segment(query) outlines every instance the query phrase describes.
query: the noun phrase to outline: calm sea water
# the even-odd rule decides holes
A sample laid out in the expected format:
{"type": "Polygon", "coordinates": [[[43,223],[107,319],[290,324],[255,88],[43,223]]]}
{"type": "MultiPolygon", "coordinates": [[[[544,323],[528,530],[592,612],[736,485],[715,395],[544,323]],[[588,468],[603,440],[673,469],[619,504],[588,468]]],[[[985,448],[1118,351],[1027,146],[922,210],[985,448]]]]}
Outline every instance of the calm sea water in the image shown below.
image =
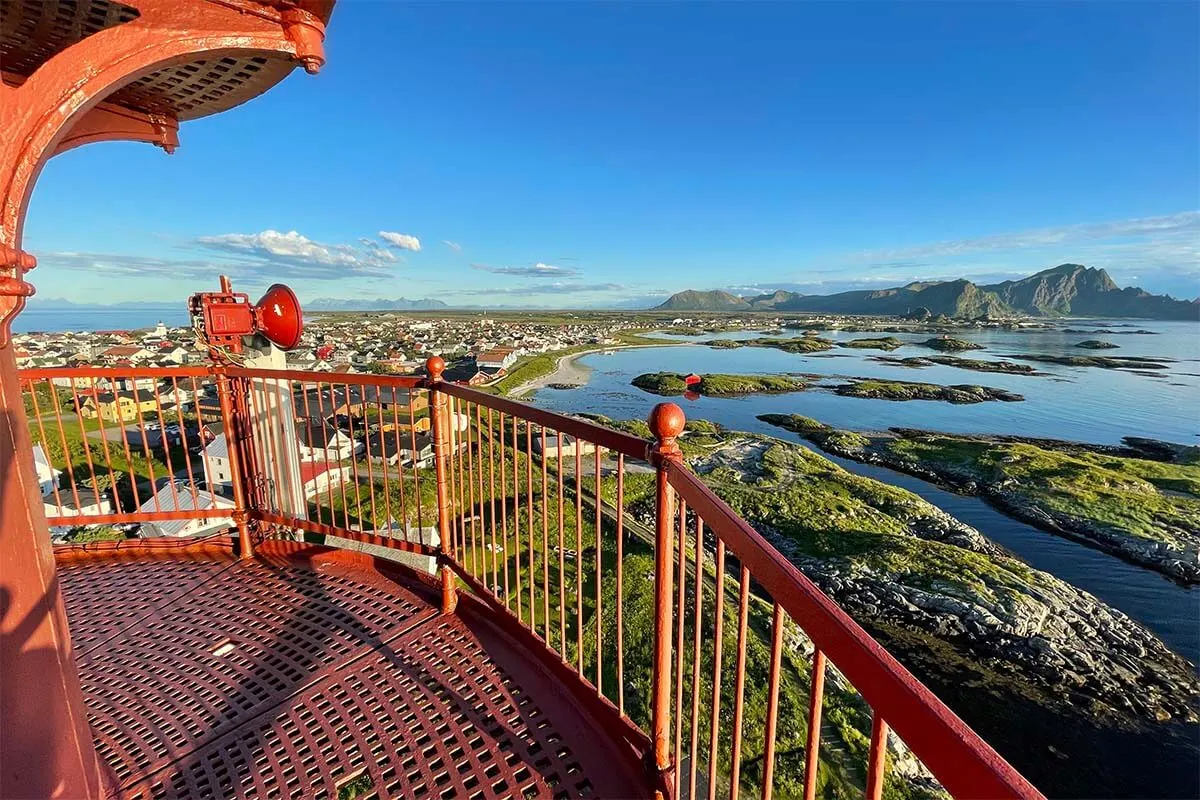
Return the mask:
{"type": "Polygon", "coordinates": [[[169,306],[102,309],[94,308],[66,309],[27,307],[14,319],[13,330],[17,333],[40,332],[115,330],[132,330],[154,327],[160,319],[168,327],[190,326],[190,319],[184,304],[174,304],[169,306]]]}
{"type": "MultiPolygon", "coordinates": [[[[822,391],[728,399],[704,398],[681,403],[690,417],[709,419],[734,429],[753,431],[796,440],[795,436],[757,421],[758,413],[800,413],[838,427],[868,431],[900,426],[964,433],[1002,433],[1060,438],[1098,443],[1119,443],[1123,435],[1141,436],[1200,445],[1200,324],[1137,322],[1128,327],[1112,327],[1107,335],[1048,332],[985,331],[962,334],[986,348],[964,354],[971,358],[998,359],[1001,354],[1020,353],[1128,355],[1176,358],[1176,362],[1152,377],[1123,371],[1034,364],[1048,375],[1031,376],[984,373],[939,366],[914,369],[880,363],[869,358],[881,352],[839,348],[824,354],[790,354],[763,348],[716,349],[694,345],[612,351],[583,357],[580,362],[592,370],[586,391],[542,389],[533,397],[537,404],[560,411],[601,413],[616,418],[643,418],[661,398],[630,386],[631,377],[653,371],[752,373],[802,372],[833,376],[868,376],[946,384],[979,383],[1023,393],[1026,402],[965,405],[918,401],[900,402],[842,397],[822,391]],[[1078,341],[1101,338],[1120,345],[1117,350],[1091,351],[1073,347],[1078,341]],[[1157,335],[1118,334],[1118,330],[1152,329],[1157,335]]],[[[1175,584],[1152,572],[1006,517],[978,498],[955,495],[922,480],[885,469],[836,459],[849,470],[907,488],[977,529],[1034,567],[1050,573],[1098,597],[1149,627],[1171,647],[1195,663],[1200,661],[1200,591],[1175,584]]],[[[931,350],[913,344],[887,354],[897,356],[929,354],[931,350]]],[[[822,333],[836,341],[864,337],[868,334],[822,333]]],[[[893,334],[902,340],[921,341],[930,335],[893,334]]],[[[1069,327],[1095,329],[1095,322],[1073,322],[1069,327]]],[[[719,338],[748,338],[752,334],[720,334],[719,338]]],[[[668,337],[689,343],[706,337],[668,337]]]]}
{"type": "MultiPolygon", "coordinates": [[[[971,372],[948,367],[904,368],[870,360],[875,351],[835,350],[827,354],[800,355],[759,348],[719,350],[694,345],[617,351],[583,357],[582,363],[592,369],[587,390],[539,390],[534,402],[555,410],[643,418],[661,397],[637,390],[628,383],[634,375],[654,371],[752,373],[804,372],[832,376],[870,376],[943,383],[977,383],[1005,388],[1026,395],[1026,402],[956,406],[940,402],[864,400],[815,391],[787,395],[681,402],[690,417],[798,441],[797,435],[760,423],[755,416],[765,412],[800,413],[839,427],[863,430],[902,426],[967,433],[1008,433],[1114,444],[1130,434],[1196,445],[1200,423],[1200,325],[1187,323],[1139,323],[1102,334],[982,332],[964,335],[986,347],[965,355],[992,360],[1006,353],[1089,354],[1073,345],[1087,338],[1105,338],[1121,346],[1099,354],[1163,356],[1178,360],[1154,376],[1099,369],[1036,365],[1048,375],[1026,376],[971,372]],[[1116,334],[1116,330],[1153,329],[1158,335],[1116,334]]],[[[1200,762],[1195,726],[1177,725],[1135,732],[1065,722],[1059,713],[1033,705],[998,700],[935,674],[934,689],[1030,778],[1054,796],[1197,797],[1200,762]]],[[[1150,628],[1169,646],[1195,663],[1200,662],[1200,591],[1180,586],[1155,573],[1006,517],[978,498],[957,495],[907,474],[833,458],[850,471],[906,488],[976,528],[1025,562],[1089,592],[1150,628]]],[[[892,351],[897,357],[933,352],[914,345],[892,351]]],[[[905,340],[924,340],[928,335],[896,335],[905,340]]],[[[834,333],[835,340],[866,336],[834,333]]],[[[1070,326],[1093,329],[1095,322],[1070,326]]],[[[671,337],[692,341],[708,337],[671,337]]]]}

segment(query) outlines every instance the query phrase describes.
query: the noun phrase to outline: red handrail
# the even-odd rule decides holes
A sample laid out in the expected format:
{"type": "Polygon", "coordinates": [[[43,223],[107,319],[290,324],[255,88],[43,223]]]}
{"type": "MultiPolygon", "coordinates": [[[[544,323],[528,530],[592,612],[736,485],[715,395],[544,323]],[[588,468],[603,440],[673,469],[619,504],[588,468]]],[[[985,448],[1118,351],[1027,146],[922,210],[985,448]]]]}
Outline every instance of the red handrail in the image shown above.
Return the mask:
{"type": "Polygon", "coordinates": [[[667,460],[664,466],[671,486],[802,629],[820,651],[824,652],[871,706],[889,724],[953,796],[974,798],[1041,797],[1037,790],[848,615],[678,460],[667,460]]]}
{"type": "MultiPolygon", "coordinates": [[[[132,521],[144,522],[228,516],[232,512],[244,528],[245,518],[270,525],[345,538],[427,556],[436,556],[442,569],[448,609],[453,609],[455,589],[450,577],[452,571],[495,612],[512,616],[518,628],[529,631],[549,650],[563,658],[562,672],[571,674],[594,693],[608,713],[636,728],[634,722],[625,717],[621,653],[616,654],[618,685],[611,693],[615,695],[617,706],[602,692],[601,558],[606,546],[602,541],[601,448],[614,454],[617,473],[616,495],[617,543],[617,643],[622,641],[621,615],[622,521],[625,515],[623,485],[626,457],[651,463],[658,473],[657,514],[655,530],[656,613],[653,706],[648,733],[640,733],[646,746],[654,751],[651,756],[660,785],[670,794],[674,781],[680,781],[681,736],[685,722],[682,709],[683,623],[672,624],[672,611],[682,620],[687,556],[686,543],[689,511],[698,523],[694,541],[694,607],[691,730],[691,791],[695,791],[700,650],[698,621],[701,607],[699,576],[704,569],[703,534],[706,529],[716,538],[715,574],[717,581],[715,628],[714,677],[720,677],[726,553],[737,562],[741,577],[737,611],[738,646],[736,691],[730,701],[735,720],[741,720],[748,598],[751,580],[775,601],[771,635],[771,669],[766,734],[763,797],[770,798],[773,767],[781,649],[784,612],[815,644],[805,776],[806,798],[814,793],[825,658],[829,659],[868,703],[874,715],[867,788],[871,797],[880,796],[886,768],[886,742],[888,729],[893,729],[950,793],[957,797],[997,798],[1002,797],[1039,798],[1039,792],[827,596],[685,466],[673,438],[683,430],[683,414],[676,408],[662,404],[651,418],[659,440],[653,442],[588,421],[558,414],[462,385],[440,381],[440,369],[429,378],[410,376],[350,375],[327,376],[306,371],[192,366],[161,368],[59,368],[23,370],[21,380],[33,390],[34,382],[58,379],[115,378],[168,378],[177,389],[179,378],[215,377],[221,386],[221,416],[230,439],[230,457],[252,453],[256,417],[259,427],[270,424],[264,409],[235,402],[228,384],[233,379],[246,391],[253,381],[276,382],[275,391],[294,392],[295,384],[328,385],[331,394],[339,384],[350,402],[348,387],[356,386],[429,391],[437,484],[439,548],[364,531],[351,530],[345,485],[338,479],[343,518],[336,519],[332,483],[325,486],[329,501],[329,524],[324,523],[318,495],[317,520],[298,518],[271,510],[269,496],[260,497],[253,483],[263,464],[233,471],[232,479],[239,495],[247,499],[235,509],[175,510],[169,509],[71,517],[81,524],[132,521]],[[507,569],[501,591],[497,575],[496,486],[495,454],[498,442],[500,456],[500,501],[509,495],[509,477],[514,503],[514,526],[519,525],[523,505],[526,525],[514,528],[518,560],[525,545],[530,569],[534,567],[536,538],[541,540],[542,628],[538,633],[535,584],[538,575],[531,572],[527,598],[530,608],[527,627],[521,615],[522,591],[519,565],[515,594],[509,594],[507,569]],[[591,467],[594,475],[595,530],[594,566],[596,614],[595,681],[590,681],[584,670],[582,619],[583,551],[579,543],[583,525],[582,446],[594,447],[591,467]],[[570,468],[562,439],[564,433],[576,437],[574,463],[575,547],[571,558],[574,563],[576,663],[567,662],[567,613],[563,595],[563,535],[564,469],[570,468]],[[545,514],[551,501],[546,431],[559,434],[555,447],[558,514],[558,649],[552,647],[548,521],[545,514]],[[541,426],[540,440],[542,453],[540,506],[535,502],[533,472],[534,436],[530,426],[518,437],[518,421],[541,426]],[[478,549],[486,540],[482,516],[487,486],[488,522],[491,526],[491,587],[488,583],[487,550],[478,549]],[[511,441],[513,475],[505,475],[505,453],[511,441]],[[519,472],[517,456],[523,442],[527,462],[519,472]],[[492,411],[499,412],[499,441],[492,424],[492,411]],[[679,569],[678,593],[672,591],[671,574],[679,569]],[[458,417],[466,415],[467,428],[458,432],[458,417]],[[485,442],[481,409],[488,409],[485,442]],[[542,516],[540,530],[535,524],[535,505],[542,516]],[[508,607],[510,599],[517,601],[517,614],[508,607]],[[488,480],[484,480],[484,458],[488,467],[488,480]],[[674,728],[674,748],[671,744],[672,716],[674,728]],[[476,426],[473,436],[469,425],[473,418],[476,426]],[[672,705],[671,679],[676,683],[672,705]],[[478,559],[483,552],[482,573],[478,559]],[[241,450],[234,446],[235,435],[241,450]]],[[[366,475],[371,486],[381,486],[383,506],[376,508],[374,489],[368,499],[372,507],[358,509],[356,516],[362,519],[368,510],[373,521],[381,507],[390,532],[393,518],[389,487],[393,479],[398,480],[400,523],[406,530],[409,524],[403,467],[393,468],[386,459],[380,466],[378,485],[372,463],[371,443],[366,438],[366,475]]],[[[717,718],[721,700],[718,680],[713,686],[710,756],[707,768],[711,790],[715,787],[717,718]]],[[[735,724],[732,736],[731,782],[739,784],[741,726],[735,724]]],[[[415,454],[409,490],[416,495],[418,528],[422,525],[420,479],[416,469],[415,454]]],[[[388,398],[379,392],[373,399],[362,398],[362,405],[371,407],[386,422],[382,407],[388,398]]],[[[332,460],[328,449],[320,449],[324,466],[344,468],[341,454],[332,460]]],[[[353,486],[361,485],[353,451],[349,456],[354,473],[353,486]]],[[[408,423],[415,447],[415,419],[410,405],[408,423]]],[[[499,549],[508,547],[508,528],[502,527],[499,549]]],[[[394,437],[399,437],[401,425],[393,406],[394,437]]],[[[188,484],[195,490],[196,478],[188,461],[188,484]]],[[[97,473],[88,449],[87,470],[94,478],[97,473]]],[[[243,535],[241,550],[244,556],[251,549],[250,541],[243,535]]],[[[61,431],[62,411],[56,407],[49,418],[57,418],[61,431]]],[[[288,476],[279,471],[267,477],[277,482],[288,476]]],[[[500,526],[507,525],[507,514],[501,509],[500,526]]],[[[165,456],[168,445],[165,437],[161,443],[165,456]]],[[[139,420],[137,427],[144,436],[145,428],[139,420]]],[[[280,443],[266,441],[269,450],[280,443]]],[[[100,442],[108,442],[102,428],[100,442]]],[[[81,427],[85,445],[90,440],[81,427]]],[[[110,460],[106,446],[103,459],[110,460]]],[[[117,549],[120,543],[105,546],[117,549]]]]}

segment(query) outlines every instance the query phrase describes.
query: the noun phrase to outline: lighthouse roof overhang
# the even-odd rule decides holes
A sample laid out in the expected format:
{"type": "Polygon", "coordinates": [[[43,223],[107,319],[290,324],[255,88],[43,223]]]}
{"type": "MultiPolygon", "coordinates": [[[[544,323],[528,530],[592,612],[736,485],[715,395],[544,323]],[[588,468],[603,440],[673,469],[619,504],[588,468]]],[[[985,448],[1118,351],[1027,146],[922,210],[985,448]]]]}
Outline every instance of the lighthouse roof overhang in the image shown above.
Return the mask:
{"type": "MultiPolygon", "coordinates": [[[[177,123],[226,111],[269,90],[285,78],[305,55],[263,51],[256,53],[213,54],[165,66],[141,76],[104,98],[105,109],[132,115],[155,115],[177,123]]],[[[75,3],[54,3],[43,0],[0,0],[0,59],[4,84],[17,87],[58,55],[91,36],[116,28],[156,24],[154,17],[168,5],[182,6],[175,0],[124,0],[85,0],[75,3]]],[[[322,33],[332,11],[333,0],[303,0],[268,2],[264,0],[205,0],[209,4],[281,26],[306,26],[322,33]]],[[[312,70],[321,64],[313,57],[303,63],[312,70]]],[[[193,17],[195,24],[202,28],[204,21],[193,17]]]]}

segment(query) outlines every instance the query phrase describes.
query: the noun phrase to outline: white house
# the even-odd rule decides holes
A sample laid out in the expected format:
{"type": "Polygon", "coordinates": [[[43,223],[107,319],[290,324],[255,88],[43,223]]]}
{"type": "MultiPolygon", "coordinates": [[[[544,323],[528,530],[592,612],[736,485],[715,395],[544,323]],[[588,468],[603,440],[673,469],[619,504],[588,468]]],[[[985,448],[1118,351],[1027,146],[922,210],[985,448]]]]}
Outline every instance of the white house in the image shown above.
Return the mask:
{"type": "MultiPolygon", "coordinates": [[[[139,512],[204,510],[215,509],[233,509],[233,502],[221,496],[205,490],[197,490],[195,496],[185,482],[169,482],[161,488],[139,508],[139,512]]],[[[142,524],[140,535],[144,537],[193,537],[217,532],[234,526],[231,515],[203,518],[147,522],[142,524]]]]}
{"type": "Polygon", "coordinates": [[[79,502],[75,503],[75,494],[69,490],[60,490],[58,500],[62,502],[55,502],[55,498],[51,497],[44,498],[44,511],[48,519],[53,522],[58,518],[81,517],[88,517],[113,513],[114,507],[106,492],[97,493],[91,489],[78,488],[79,502]]]}
{"type": "Polygon", "coordinates": [[[232,473],[226,436],[222,433],[216,436],[203,450],[203,458],[206,487],[220,494],[227,496],[232,496],[232,473]]]}
{"type": "Polygon", "coordinates": [[[33,456],[41,493],[44,498],[52,495],[62,472],[52,466],[40,442],[33,445],[33,456]]]}
{"type": "Polygon", "coordinates": [[[331,487],[335,487],[350,481],[352,466],[339,466],[333,463],[328,463],[317,461],[308,461],[300,464],[300,474],[305,498],[319,497],[329,491],[331,487]]]}
{"type": "Polygon", "coordinates": [[[189,358],[189,351],[182,347],[176,346],[165,348],[160,348],[157,355],[159,359],[169,361],[175,364],[183,364],[187,362],[189,358]]]}
{"type": "Polygon", "coordinates": [[[296,419],[296,434],[300,461],[335,461],[355,456],[364,447],[343,431],[338,430],[322,419],[317,419],[310,417],[301,417],[296,419]]]}

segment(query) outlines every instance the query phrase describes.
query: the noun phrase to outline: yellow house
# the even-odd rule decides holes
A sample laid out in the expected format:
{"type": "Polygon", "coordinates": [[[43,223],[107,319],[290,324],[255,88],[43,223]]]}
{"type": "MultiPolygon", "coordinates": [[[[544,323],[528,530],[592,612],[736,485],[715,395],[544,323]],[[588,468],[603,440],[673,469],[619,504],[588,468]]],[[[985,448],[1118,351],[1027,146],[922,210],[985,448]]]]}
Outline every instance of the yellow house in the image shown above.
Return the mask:
{"type": "Polygon", "coordinates": [[[137,420],[143,413],[156,411],[158,407],[155,394],[147,390],[108,392],[98,394],[95,398],[89,396],[80,410],[81,416],[87,419],[94,419],[98,417],[105,421],[118,422],[129,422],[137,420]]]}

